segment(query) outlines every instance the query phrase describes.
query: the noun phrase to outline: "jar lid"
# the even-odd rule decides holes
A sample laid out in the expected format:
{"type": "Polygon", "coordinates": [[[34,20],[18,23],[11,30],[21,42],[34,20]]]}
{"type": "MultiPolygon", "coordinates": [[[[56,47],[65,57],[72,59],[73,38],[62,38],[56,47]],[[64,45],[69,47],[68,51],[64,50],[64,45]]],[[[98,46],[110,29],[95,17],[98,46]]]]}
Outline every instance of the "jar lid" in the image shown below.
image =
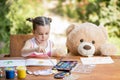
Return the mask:
{"type": "Polygon", "coordinates": [[[20,70],[26,70],[26,66],[17,66],[17,68],[15,69],[20,70]]]}
{"type": "Polygon", "coordinates": [[[5,70],[15,70],[15,68],[13,67],[6,67],[5,70]]]}

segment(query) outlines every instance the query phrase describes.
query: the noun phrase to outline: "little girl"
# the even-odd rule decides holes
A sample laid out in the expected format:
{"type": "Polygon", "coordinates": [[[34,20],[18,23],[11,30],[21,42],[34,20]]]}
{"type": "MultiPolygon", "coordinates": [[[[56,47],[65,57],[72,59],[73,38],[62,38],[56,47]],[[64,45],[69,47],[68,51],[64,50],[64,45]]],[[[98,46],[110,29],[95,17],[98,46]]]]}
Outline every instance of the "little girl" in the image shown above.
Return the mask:
{"type": "Polygon", "coordinates": [[[33,23],[33,33],[34,37],[31,39],[27,40],[24,46],[21,51],[22,52],[22,56],[25,57],[39,57],[50,56],[54,56],[56,55],[51,53],[53,45],[53,42],[48,39],[49,38],[50,30],[50,24],[52,20],[52,19],[47,17],[41,16],[39,17],[37,17],[33,19],[32,18],[28,18],[27,21],[29,21],[33,23]]]}

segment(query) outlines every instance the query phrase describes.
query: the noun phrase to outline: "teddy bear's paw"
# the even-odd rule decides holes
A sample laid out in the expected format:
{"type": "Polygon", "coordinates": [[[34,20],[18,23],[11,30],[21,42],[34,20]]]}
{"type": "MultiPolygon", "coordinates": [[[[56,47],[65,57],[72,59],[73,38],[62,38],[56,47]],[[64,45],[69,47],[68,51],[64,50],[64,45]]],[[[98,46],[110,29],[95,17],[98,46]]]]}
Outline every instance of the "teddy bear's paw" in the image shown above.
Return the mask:
{"type": "Polygon", "coordinates": [[[52,52],[52,56],[57,57],[65,57],[67,55],[67,51],[59,48],[60,49],[54,49],[52,52]]]}
{"type": "Polygon", "coordinates": [[[100,48],[101,54],[104,55],[115,55],[117,51],[116,47],[112,44],[111,44],[105,43],[107,44],[103,44],[100,48]]]}

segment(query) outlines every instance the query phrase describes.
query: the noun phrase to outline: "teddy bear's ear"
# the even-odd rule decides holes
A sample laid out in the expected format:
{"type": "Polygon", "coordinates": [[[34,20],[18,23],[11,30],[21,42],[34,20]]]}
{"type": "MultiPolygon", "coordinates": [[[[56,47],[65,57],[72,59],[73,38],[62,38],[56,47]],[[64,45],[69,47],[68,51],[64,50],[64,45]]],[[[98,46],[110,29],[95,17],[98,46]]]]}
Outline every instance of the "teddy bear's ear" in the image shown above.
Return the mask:
{"type": "Polygon", "coordinates": [[[75,24],[71,24],[66,30],[66,35],[67,35],[75,28],[75,24]]]}
{"type": "Polygon", "coordinates": [[[100,24],[99,26],[100,30],[101,28],[107,40],[108,37],[108,34],[106,28],[102,25],[104,24],[100,24]]]}

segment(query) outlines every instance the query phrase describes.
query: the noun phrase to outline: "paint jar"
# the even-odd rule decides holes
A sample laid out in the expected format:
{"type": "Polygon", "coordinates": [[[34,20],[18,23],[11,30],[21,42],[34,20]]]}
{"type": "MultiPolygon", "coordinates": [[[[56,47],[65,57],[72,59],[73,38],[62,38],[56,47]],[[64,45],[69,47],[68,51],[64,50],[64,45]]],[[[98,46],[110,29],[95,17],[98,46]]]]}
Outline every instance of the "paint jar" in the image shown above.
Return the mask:
{"type": "Polygon", "coordinates": [[[24,66],[19,66],[15,69],[17,69],[17,77],[21,79],[25,78],[26,76],[26,67],[24,66]]]}
{"type": "Polygon", "coordinates": [[[15,77],[15,68],[13,67],[6,67],[5,70],[6,79],[14,79],[15,77]]]}

